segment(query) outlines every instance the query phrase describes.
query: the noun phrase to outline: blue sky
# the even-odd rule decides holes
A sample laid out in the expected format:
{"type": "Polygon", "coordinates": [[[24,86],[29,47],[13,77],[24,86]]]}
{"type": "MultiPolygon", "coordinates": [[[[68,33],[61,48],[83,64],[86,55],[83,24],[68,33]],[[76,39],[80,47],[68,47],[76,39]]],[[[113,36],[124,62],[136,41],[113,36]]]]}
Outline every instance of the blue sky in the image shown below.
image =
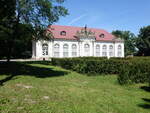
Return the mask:
{"type": "Polygon", "coordinates": [[[134,33],[137,34],[138,34],[140,28],[144,26],[150,25],[150,0],[66,0],[64,4],[63,4],[69,11],[69,15],[65,17],[61,17],[59,21],[56,23],[54,24],[61,25],[81,26],[85,26],[87,24],[88,27],[101,28],[106,30],[110,32],[113,30],[129,30],[134,33]]]}

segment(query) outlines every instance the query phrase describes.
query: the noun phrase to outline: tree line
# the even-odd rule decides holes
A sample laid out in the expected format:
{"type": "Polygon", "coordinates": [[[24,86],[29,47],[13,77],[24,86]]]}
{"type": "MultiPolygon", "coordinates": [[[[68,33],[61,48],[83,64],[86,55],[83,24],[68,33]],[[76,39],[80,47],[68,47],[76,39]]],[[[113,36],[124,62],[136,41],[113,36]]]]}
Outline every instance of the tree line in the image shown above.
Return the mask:
{"type": "Polygon", "coordinates": [[[125,56],[131,55],[138,56],[150,56],[150,25],[143,27],[139,30],[139,32],[137,36],[133,33],[129,31],[125,31],[117,30],[113,31],[112,34],[119,38],[123,39],[124,40],[125,50],[125,56]]]}

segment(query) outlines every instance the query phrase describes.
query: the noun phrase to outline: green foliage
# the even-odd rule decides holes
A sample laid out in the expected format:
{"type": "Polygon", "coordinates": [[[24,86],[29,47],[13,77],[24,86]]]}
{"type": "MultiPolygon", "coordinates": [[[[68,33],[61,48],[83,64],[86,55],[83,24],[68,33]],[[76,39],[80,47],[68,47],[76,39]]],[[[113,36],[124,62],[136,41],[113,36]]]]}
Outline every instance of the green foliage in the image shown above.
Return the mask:
{"type": "Polygon", "coordinates": [[[1,0],[0,3],[0,40],[7,40],[11,37],[8,37],[12,34],[14,27],[13,29],[14,24],[15,14],[15,10],[16,0],[1,0]]]}
{"type": "Polygon", "coordinates": [[[1,0],[0,9],[0,20],[5,19],[3,18],[12,17],[10,16],[14,15],[15,11],[15,4],[16,0],[1,0]]]}
{"type": "Polygon", "coordinates": [[[139,35],[137,40],[136,41],[136,45],[138,49],[138,55],[150,56],[150,25],[145,27],[144,27],[140,29],[139,35]]]}
{"type": "Polygon", "coordinates": [[[125,31],[115,30],[117,31],[113,31],[112,34],[119,38],[120,38],[124,40],[125,52],[125,56],[131,55],[135,54],[136,50],[135,44],[136,36],[132,33],[129,31],[125,31]]]}
{"type": "Polygon", "coordinates": [[[150,67],[150,60],[140,60],[136,59],[138,60],[130,60],[123,65],[120,71],[118,78],[119,83],[122,84],[138,83],[140,83],[149,82],[150,84],[150,69],[149,71],[150,67]]]}
{"type": "Polygon", "coordinates": [[[150,84],[150,58],[148,57],[144,57],[126,58],[112,58],[108,59],[104,58],[91,57],[89,58],[61,58],[63,59],[57,58],[53,58],[52,60],[52,64],[60,66],[66,69],[69,69],[80,73],[92,75],[103,74],[108,74],[106,75],[114,74],[118,74],[118,80],[120,84],[140,83],[149,82],[150,84]]]}
{"type": "MultiPolygon", "coordinates": [[[[25,43],[22,48],[26,48],[30,47],[31,49],[31,39],[29,44],[29,36],[30,38],[39,39],[49,39],[52,37],[46,37],[44,33],[45,33],[45,29],[46,29],[48,25],[50,25],[55,22],[58,21],[61,16],[64,16],[68,14],[68,10],[64,7],[63,8],[62,3],[65,1],[63,0],[2,0],[0,6],[0,44],[2,44],[2,47],[1,45],[0,50],[3,50],[0,54],[0,57],[5,56],[7,56],[7,60],[9,61],[11,57],[19,58],[15,55],[13,54],[21,51],[17,51],[16,48],[19,48],[23,41],[26,43],[24,40],[28,40],[27,42],[27,46],[25,43]],[[28,26],[31,29],[27,29],[28,26]],[[1,54],[2,54],[4,55],[1,56],[1,54]]],[[[28,50],[23,50],[23,52],[19,57],[25,56],[32,56],[28,54],[32,50],[26,49],[28,50]]]]}
{"type": "MultiPolygon", "coordinates": [[[[27,24],[20,24],[18,25],[19,31],[17,32],[18,36],[14,41],[13,39],[14,43],[14,46],[12,47],[11,58],[31,58],[32,46],[32,35],[33,35],[32,31],[33,29],[31,25],[27,24]]],[[[7,54],[8,50],[8,43],[9,39],[6,39],[0,38],[0,59],[4,59],[6,57],[8,53],[7,54]]],[[[9,38],[9,36],[6,37],[9,38]]]]}
{"type": "Polygon", "coordinates": [[[70,69],[76,71],[80,73],[89,74],[93,73],[102,74],[117,74],[119,71],[121,63],[120,61],[113,59],[108,60],[107,58],[89,57],[91,58],[71,58],[57,59],[53,58],[52,60],[52,64],[61,66],[62,67],[66,69],[70,69]]]}
{"type": "Polygon", "coordinates": [[[34,38],[38,39],[41,38],[45,38],[47,37],[43,37],[43,34],[48,25],[50,25],[55,22],[57,22],[61,16],[66,16],[68,14],[68,10],[64,7],[61,4],[65,1],[63,0],[31,0],[17,0],[16,3],[16,12],[17,16],[15,17],[19,18],[19,22],[29,24],[33,26],[34,30],[34,38]]]}

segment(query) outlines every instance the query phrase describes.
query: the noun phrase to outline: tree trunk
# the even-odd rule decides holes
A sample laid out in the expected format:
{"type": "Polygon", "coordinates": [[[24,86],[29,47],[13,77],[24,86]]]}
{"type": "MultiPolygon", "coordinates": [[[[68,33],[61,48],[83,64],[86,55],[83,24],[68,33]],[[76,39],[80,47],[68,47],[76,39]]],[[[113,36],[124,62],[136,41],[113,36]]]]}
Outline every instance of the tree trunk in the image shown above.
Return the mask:
{"type": "MultiPolygon", "coordinates": [[[[9,40],[7,44],[7,49],[8,47],[7,52],[7,62],[10,62],[12,52],[13,42],[14,44],[13,40],[9,40]]],[[[10,37],[10,38],[14,38],[12,37],[14,36],[10,37]]]]}
{"type": "Polygon", "coordinates": [[[8,47],[7,56],[7,62],[11,62],[10,61],[12,50],[12,43],[8,43],[8,47]]]}
{"type": "Polygon", "coordinates": [[[12,49],[14,45],[15,41],[16,38],[19,37],[17,33],[18,29],[19,31],[18,27],[20,19],[20,12],[18,11],[17,19],[15,24],[14,27],[14,31],[10,37],[10,40],[8,42],[8,49],[7,58],[7,62],[10,62],[10,60],[12,53],[12,49]]]}

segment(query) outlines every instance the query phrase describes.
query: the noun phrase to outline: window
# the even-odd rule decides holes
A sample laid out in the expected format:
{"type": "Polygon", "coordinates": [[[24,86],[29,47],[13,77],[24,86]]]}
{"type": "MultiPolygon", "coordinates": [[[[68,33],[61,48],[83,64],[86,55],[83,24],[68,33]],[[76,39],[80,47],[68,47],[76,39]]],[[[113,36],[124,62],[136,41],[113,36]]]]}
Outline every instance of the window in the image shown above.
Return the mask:
{"type": "Polygon", "coordinates": [[[100,34],[99,36],[100,38],[104,38],[106,36],[104,34],[100,34]]]}
{"type": "Polygon", "coordinates": [[[42,55],[44,56],[48,55],[48,44],[43,44],[42,47],[42,55]]]}
{"type": "Polygon", "coordinates": [[[118,45],[118,57],[121,57],[122,55],[122,49],[121,45],[118,45]]]}
{"type": "Polygon", "coordinates": [[[72,57],[76,57],[77,55],[77,48],[76,44],[73,44],[72,47],[72,57]]]}
{"type": "Polygon", "coordinates": [[[66,31],[62,31],[61,30],[60,35],[65,36],[66,36],[66,31]]]}
{"type": "Polygon", "coordinates": [[[63,55],[64,57],[68,57],[68,44],[64,44],[63,47],[63,55]]]}
{"type": "Polygon", "coordinates": [[[90,45],[89,44],[85,44],[84,47],[84,52],[85,54],[83,55],[88,56],[90,55],[90,45]]]}
{"type": "Polygon", "coordinates": [[[96,56],[100,56],[100,45],[96,45],[96,56]]]}
{"type": "Polygon", "coordinates": [[[102,56],[105,57],[107,56],[107,46],[105,45],[103,45],[102,52],[102,56]]]}
{"type": "Polygon", "coordinates": [[[113,50],[113,46],[111,44],[109,47],[109,56],[112,57],[114,56],[113,50]]]}
{"type": "Polygon", "coordinates": [[[55,44],[54,47],[54,57],[59,57],[59,44],[55,44]]]}
{"type": "Polygon", "coordinates": [[[85,44],[84,47],[85,52],[89,52],[90,51],[90,47],[89,44],[85,44]]]}

